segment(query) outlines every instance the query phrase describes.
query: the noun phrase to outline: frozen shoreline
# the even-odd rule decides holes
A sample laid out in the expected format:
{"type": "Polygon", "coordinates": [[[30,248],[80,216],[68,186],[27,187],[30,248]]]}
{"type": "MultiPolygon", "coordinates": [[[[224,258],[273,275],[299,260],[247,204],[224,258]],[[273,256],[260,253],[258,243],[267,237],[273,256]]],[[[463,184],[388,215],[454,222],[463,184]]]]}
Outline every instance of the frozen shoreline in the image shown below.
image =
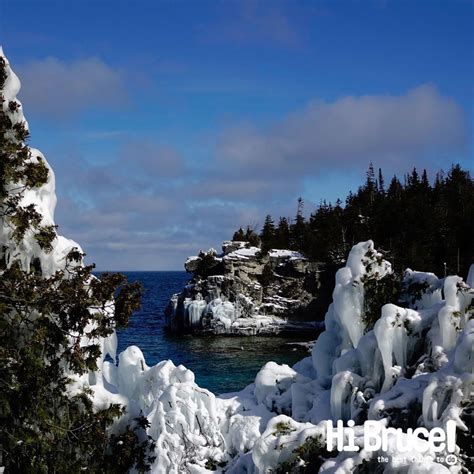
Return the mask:
{"type": "MultiPolygon", "coordinates": [[[[117,403],[127,408],[125,414],[117,420],[115,428],[124,427],[142,413],[149,421],[148,433],[156,442],[153,473],[202,473],[225,469],[228,474],[247,473],[261,474],[280,469],[283,463],[291,469],[304,465],[304,449],[311,449],[321,462],[319,473],[348,473],[360,468],[374,471],[380,454],[388,457],[384,469],[412,474],[420,472],[445,473],[460,473],[460,464],[451,467],[425,440],[403,454],[392,436],[386,450],[368,451],[363,448],[362,425],[368,418],[381,428],[388,426],[401,429],[406,438],[408,428],[416,427],[445,429],[448,422],[455,422],[458,434],[455,454],[461,462],[468,463],[470,454],[462,450],[462,434],[472,428],[472,417],[464,407],[472,406],[474,339],[473,301],[474,297],[474,264],[465,282],[456,275],[439,280],[434,274],[406,271],[405,283],[423,283],[422,288],[407,308],[385,303],[372,328],[364,318],[365,291],[370,282],[378,281],[391,272],[391,266],[375,249],[371,240],[354,245],[344,267],[337,271],[332,303],[325,316],[325,329],[312,348],[312,354],[291,367],[268,362],[261,368],[254,381],[241,392],[218,396],[196,385],[193,372],[166,359],[149,368],[139,347],[131,346],[116,356],[117,338],[115,333],[101,340],[96,371],[79,375],[71,373],[74,382],[69,388],[72,395],[87,388],[97,410],[117,403]],[[326,420],[354,421],[356,451],[328,452],[326,442],[326,420]],[[422,455],[422,462],[410,461],[422,455]]],[[[0,239],[7,266],[18,256],[25,270],[37,259],[44,276],[65,268],[64,256],[76,243],[62,237],[55,239],[52,253],[45,253],[35,242],[32,234],[27,232],[19,244],[11,236],[12,229],[2,220],[0,239]]],[[[47,184],[26,192],[21,205],[35,204],[46,224],[54,224],[55,193],[53,172],[47,164],[50,174],[47,184]]],[[[4,111],[13,123],[24,123],[23,110],[10,111],[7,104],[15,99],[21,85],[7,63],[4,111]]],[[[223,318],[228,318],[223,301],[223,318]]],[[[34,156],[43,156],[36,150],[34,156]]]]}

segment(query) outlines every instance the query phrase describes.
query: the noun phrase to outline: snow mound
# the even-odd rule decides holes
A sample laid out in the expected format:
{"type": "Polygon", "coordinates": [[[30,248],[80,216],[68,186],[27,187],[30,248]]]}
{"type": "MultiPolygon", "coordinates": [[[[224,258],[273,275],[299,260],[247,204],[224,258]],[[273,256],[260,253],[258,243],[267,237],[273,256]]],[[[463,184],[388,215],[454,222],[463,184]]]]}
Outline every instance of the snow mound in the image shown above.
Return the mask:
{"type": "Polygon", "coordinates": [[[261,249],[257,247],[243,247],[238,249],[231,252],[224,256],[224,259],[229,260],[246,260],[250,258],[255,258],[261,251],[261,249]]]}
{"type": "Polygon", "coordinates": [[[295,259],[297,260],[306,258],[299,252],[285,249],[273,249],[268,252],[270,257],[270,258],[274,258],[295,259]]]}

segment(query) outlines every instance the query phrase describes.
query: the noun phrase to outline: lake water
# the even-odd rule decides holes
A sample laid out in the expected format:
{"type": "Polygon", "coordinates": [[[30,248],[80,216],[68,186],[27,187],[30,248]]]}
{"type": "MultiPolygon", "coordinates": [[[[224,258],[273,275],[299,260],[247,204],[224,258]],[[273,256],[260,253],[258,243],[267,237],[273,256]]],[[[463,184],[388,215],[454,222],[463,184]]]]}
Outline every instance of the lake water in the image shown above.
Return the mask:
{"type": "Polygon", "coordinates": [[[170,335],[164,332],[164,310],[171,295],[180,291],[189,279],[189,275],[184,272],[123,272],[131,282],[138,281],[142,283],[145,293],[143,297],[141,310],[133,315],[128,328],[118,330],[119,352],[131,344],[140,347],[144,354],[147,364],[151,366],[164,359],[171,359],[176,365],[182,364],[194,372],[197,384],[212,391],[216,394],[240,390],[253,381],[260,368],[270,360],[291,365],[309,354],[307,350],[290,345],[292,339],[275,336],[267,337],[245,337],[170,335]]]}

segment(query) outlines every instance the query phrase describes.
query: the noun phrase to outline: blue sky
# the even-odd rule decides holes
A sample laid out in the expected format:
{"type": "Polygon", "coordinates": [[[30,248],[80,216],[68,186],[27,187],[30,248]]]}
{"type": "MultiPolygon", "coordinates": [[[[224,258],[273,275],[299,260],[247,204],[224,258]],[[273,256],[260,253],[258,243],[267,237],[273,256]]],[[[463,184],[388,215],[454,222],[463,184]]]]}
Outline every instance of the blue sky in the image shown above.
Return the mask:
{"type": "Polygon", "coordinates": [[[266,214],[294,216],[297,196],[303,196],[307,214],[323,199],[343,198],[363,181],[369,162],[383,169],[386,177],[416,168],[447,169],[455,161],[472,170],[474,9],[472,1],[194,1],[41,1],[1,0],[0,5],[0,42],[23,84],[20,95],[31,130],[31,145],[42,150],[56,172],[58,203],[56,217],[61,233],[78,241],[99,269],[181,269],[185,257],[228,239],[239,225],[261,225],[266,214]]]}

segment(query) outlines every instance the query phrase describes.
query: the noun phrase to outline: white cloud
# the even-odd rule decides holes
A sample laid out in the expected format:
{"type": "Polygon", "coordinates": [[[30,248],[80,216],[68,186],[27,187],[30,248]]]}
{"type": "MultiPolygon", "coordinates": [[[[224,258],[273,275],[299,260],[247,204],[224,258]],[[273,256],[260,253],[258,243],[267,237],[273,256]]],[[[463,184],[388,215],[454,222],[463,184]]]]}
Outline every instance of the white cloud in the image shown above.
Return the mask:
{"type": "Polygon", "coordinates": [[[299,18],[298,27],[294,17],[295,9],[293,4],[291,9],[283,2],[259,0],[240,0],[238,1],[229,1],[222,4],[221,14],[213,24],[202,24],[198,30],[199,36],[202,40],[212,42],[227,42],[247,46],[257,44],[273,45],[286,48],[293,49],[300,46],[306,33],[306,27],[302,21],[305,17],[299,18]]]}
{"type": "Polygon", "coordinates": [[[304,108],[276,122],[269,128],[263,131],[252,127],[240,128],[228,131],[222,135],[216,159],[220,165],[252,173],[266,171],[270,176],[312,174],[323,168],[341,168],[349,166],[366,166],[371,161],[376,162],[382,166],[404,168],[418,164],[428,156],[446,152],[460,151],[465,144],[466,136],[465,118],[461,109],[452,99],[442,96],[433,85],[426,84],[410,90],[402,95],[345,96],[333,102],[312,101],[304,108]]]}
{"type": "Polygon", "coordinates": [[[43,59],[30,61],[19,67],[19,75],[22,79],[22,87],[19,98],[27,105],[29,113],[39,113],[42,117],[59,120],[73,115],[86,109],[105,107],[114,107],[129,102],[122,73],[112,68],[97,58],[82,59],[69,62],[65,62],[53,57],[43,59]]]}
{"type": "MultiPolygon", "coordinates": [[[[442,96],[433,85],[423,85],[398,96],[380,95],[341,98],[333,102],[311,101],[306,107],[276,121],[264,131],[251,126],[222,131],[215,154],[205,166],[189,166],[194,155],[185,156],[173,149],[154,142],[151,137],[140,141],[133,139],[121,143],[114,161],[94,165],[69,152],[59,153],[57,183],[64,195],[59,197],[58,222],[63,227],[61,231],[79,241],[101,268],[180,268],[186,256],[210,246],[217,246],[241,225],[262,225],[265,214],[295,216],[298,195],[308,199],[304,192],[309,183],[333,182],[342,199],[350,189],[344,189],[340,177],[351,173],[362,178],[369,162],[382,167],[386,177],[392,172],[405,173],[414,166],[421,168],[438,153],[446,153],[450,158],[465,145],[465,118],[460,108],[452,99],[442,96]]],[[[316,193],[309,197],[316,200],[328,197],[316,193]]],[[[307,202],[306,210],[311,212],[315,204],[307,202]]],[[[432,168],[439,165],[433,161],[432,168]]]]}

